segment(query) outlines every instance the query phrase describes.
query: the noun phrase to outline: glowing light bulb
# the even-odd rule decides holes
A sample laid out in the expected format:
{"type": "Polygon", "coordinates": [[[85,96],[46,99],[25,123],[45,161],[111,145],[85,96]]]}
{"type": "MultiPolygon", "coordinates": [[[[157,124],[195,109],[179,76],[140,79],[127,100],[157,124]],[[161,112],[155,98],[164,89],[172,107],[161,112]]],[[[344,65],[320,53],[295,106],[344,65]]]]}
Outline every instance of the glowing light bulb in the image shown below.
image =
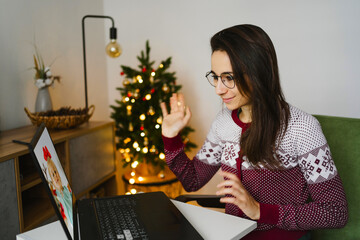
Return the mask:
{"type": "Polygon", "coordinates": [[[139,146],[138,142],[135,141],[133,144],[134,149],[135,148],[138,148],[139,146]]]}
{"type": "Polygon", "coordinates": [[[137,190],[133,188],[133,189],[130,190],[131,194],[136,194],[137,192],[137,190]]]}
{"type": "Polygon", "coordinates": [[[145,97],[146,100],[150,100],[151,98],[151,94],[147,94],[145,97]]]}
{"type": "Polygon", "coordinates": [[[160,116],[157,120],[158,125],[159,124],[162,124],[162,118],[160,116]]]}
{"type": "Polygon", "coordinates": [[[138,166],[139,162],[138,161],[134,161],[131,165],[132,168],[136,168],[138,166]]]}
{"type": "Polygon", "coordinates": [[[155,72],[153,72],[152,71],[151,76],[155,76],[155,72]]]}
{"type": "Polygon", "coordinates": [[[160,127],[159,123],[158,125],[157,123],[155,126],[156,129],[159,129],[160,127]]]}
{"type": "Polygon", "coordinates": [[[143,181],[145,179],[143,177],[139,176],[138,179],[139,181],[143,181]]]}
{"type": "Polygon", "coordinates": [[[135,176],[135,172],[133,170],[131,173],[131,176],[135,176]]]}
{"type": "Polygon", "coordinates": [[[135,180],[136,179],[133,178],[129,179],[129,183],[132,184],[136,183],[135,182],[135,180]]]}
{"type": "Polygon", "coordinates": [[[148,153],[148,147],[145,147],[142,149],[143,153],[148,153]]]}
{"type": "Polygon", "coordinates": [[[116,39],[111,39],[110,43],[106,46],[105,51],[106,49],[106,52],[110,57],[115,58],[120,56],[122,52],[122,48],[121,47],[116,41],[116,39]]]}
{"type": "Polygon", "coordinates": [[[165,159],[165,154],[164,153],[160,153],[159,156],[160,159],[163,160],[165,159]]]}
{"type": "Polygon", "coordinates": [[[150,152],[155,153],[156,151],[156,147],[153,145],[150,150],[150,152]]]}
{"type": "Polygon", "coordinates": [[[139,118],[140,120],[144,121],[146,118],[145,114],[141,114],[139,118]]]}

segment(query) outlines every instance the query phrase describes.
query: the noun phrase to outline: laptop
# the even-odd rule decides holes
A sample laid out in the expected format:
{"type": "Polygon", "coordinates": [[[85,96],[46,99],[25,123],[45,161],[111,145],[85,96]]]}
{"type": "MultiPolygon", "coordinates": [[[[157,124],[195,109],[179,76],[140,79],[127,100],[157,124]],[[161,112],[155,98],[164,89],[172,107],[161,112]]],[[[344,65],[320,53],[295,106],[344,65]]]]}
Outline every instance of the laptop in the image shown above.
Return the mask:
{"type": "MultiPolygon", "coordinates": [[[[64,231],[69,240],[73,240],[84,239],[88,240],[117,239],[151,239],[203,239],[201,236],[164,193],[160,192],[141,193],[133,195],[124,195],[112,197],[76,200],[64,171],[62,167],[52,140],[50,135],[44,124],[41,124],[37,130],[31,142],[26,144],[29,148],[34,162],[64,231]]],[[[18,141],[13,142],[24,143],[18,141]]]]}

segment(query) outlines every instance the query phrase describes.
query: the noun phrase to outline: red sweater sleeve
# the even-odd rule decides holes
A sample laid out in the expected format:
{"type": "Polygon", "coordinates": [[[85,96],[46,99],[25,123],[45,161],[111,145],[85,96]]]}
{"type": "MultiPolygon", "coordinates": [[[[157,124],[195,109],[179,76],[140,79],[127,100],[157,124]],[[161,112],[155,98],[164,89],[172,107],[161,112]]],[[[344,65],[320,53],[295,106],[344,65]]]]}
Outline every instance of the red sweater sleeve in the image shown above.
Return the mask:
{"type": "MultiPolygon", "coordinates": [[[[198,190],[208,182],[218,170],[220,166],[219,164],[217,165],[208,164],[207,162],[201,161],[195,156],[191,161],[184,151],[184,145],[179,134],[175,138],[168,138],[163,136],[164,147],[167,165],[174,173],[182,184],[185,190],[189,192],[198,190]]],[[[206,147],[205,143],[202,148],[206,147]]]]}

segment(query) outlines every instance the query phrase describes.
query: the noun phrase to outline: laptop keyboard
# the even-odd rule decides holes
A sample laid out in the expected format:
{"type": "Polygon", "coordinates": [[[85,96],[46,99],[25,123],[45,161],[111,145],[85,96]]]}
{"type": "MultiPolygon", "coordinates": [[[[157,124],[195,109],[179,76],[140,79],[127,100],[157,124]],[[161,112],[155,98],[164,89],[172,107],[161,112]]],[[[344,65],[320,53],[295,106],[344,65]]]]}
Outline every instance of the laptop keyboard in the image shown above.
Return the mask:
{"type": "Polygon", "coordinates": [[[137,203],[132,199],[128,198],[115,198],[113,199],[110,198],[106,199],[96,199],[95,204],[100,225],[102,236],[104,240],[113,240],[117,239],[126,240],[145,240],[149,239],[149,238],[145,230],[144,225],[140,222],[134,209],[134,205],[137,203]]]}

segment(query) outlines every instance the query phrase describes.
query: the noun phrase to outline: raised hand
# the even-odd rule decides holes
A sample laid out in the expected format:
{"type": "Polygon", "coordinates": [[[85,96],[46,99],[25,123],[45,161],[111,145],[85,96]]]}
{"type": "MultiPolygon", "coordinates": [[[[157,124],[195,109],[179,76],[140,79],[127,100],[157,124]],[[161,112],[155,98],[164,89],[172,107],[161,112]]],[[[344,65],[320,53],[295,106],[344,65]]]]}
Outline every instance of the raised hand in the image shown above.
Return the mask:
{"type": "Polygon", "coordinates": [[[246,215],[250,218],[257,221],[260,217],[260,205],[249,193],[244,187],[236,175],[225,171],[221,171],[220,174],[226,179],[216,186],[220,189],[215,193],[218,195],[232,195],[230,196],[223,197],[219,200],[224,203],[229,203],[234,204],[240,208],[243,212],[246,215]]]}
{"type": "Polygon", "coordinates": [[[174,93],[170,99],[170,113],[168,113],[165,102],[160,103],[160,105],[162,112],[163,116],[162,129],[162,135],[169,138],[177,136],[180,131],[187,125],[191,117],[191,113],[189,107],[185,107],[185,100],[183,95],[174,93]]]}

